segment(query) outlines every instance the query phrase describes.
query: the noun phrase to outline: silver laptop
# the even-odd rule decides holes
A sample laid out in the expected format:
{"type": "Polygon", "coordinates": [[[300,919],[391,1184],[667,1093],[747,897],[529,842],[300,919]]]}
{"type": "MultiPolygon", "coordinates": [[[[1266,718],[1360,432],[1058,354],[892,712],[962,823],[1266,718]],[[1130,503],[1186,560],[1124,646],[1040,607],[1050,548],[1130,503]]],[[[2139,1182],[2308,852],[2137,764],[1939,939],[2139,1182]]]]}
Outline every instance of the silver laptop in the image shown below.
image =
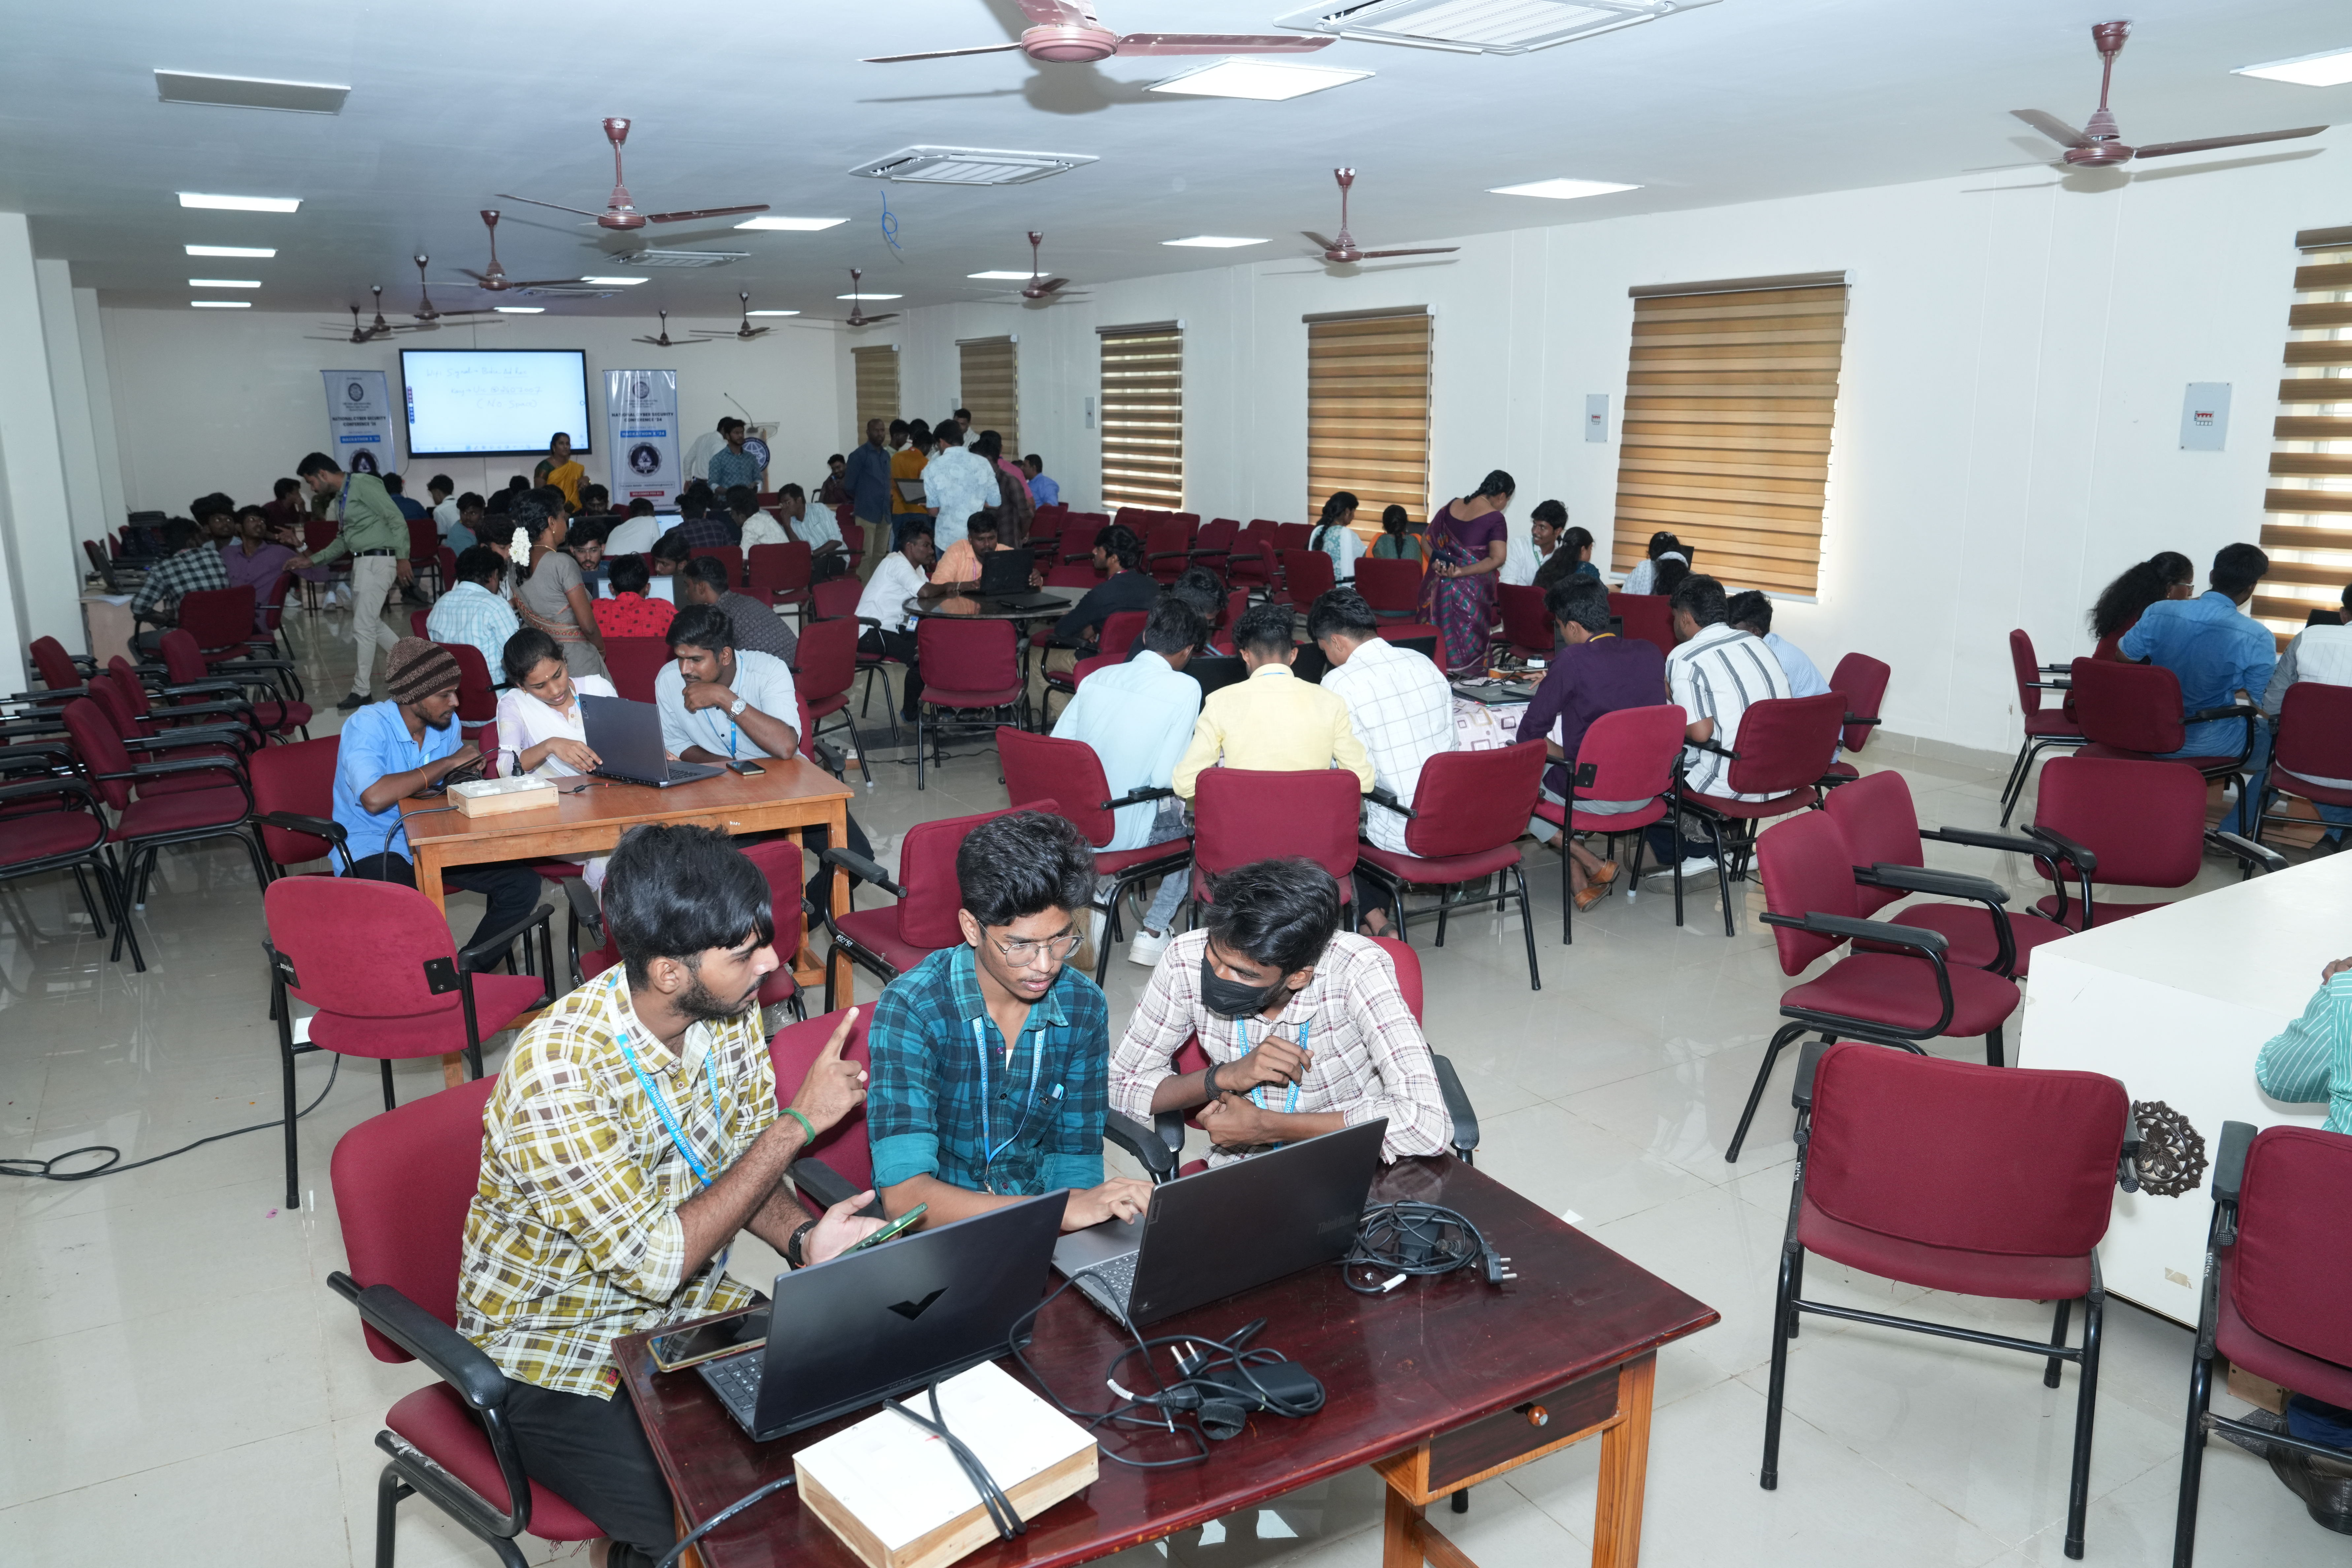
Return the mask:
{"type": "Polygon", "coordinates": [[[586,744],[602,759],[593,776],[658,788],[695,782],[718,775],[723,770],[717,766],[667,760],[657,705],[582,694],[581,698],[586,744]]]}

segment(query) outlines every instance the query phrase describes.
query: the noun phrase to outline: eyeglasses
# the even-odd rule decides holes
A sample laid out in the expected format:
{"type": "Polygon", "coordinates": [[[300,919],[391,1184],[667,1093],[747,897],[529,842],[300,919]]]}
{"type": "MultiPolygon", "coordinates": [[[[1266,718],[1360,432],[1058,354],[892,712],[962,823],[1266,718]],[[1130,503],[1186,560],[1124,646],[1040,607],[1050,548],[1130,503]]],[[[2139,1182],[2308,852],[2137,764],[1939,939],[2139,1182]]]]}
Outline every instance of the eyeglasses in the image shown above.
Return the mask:
{"type": "Polygon", "coordinates": [[[1074,930],[1058,936],[1044,940],[1024,938],[991,939],[992,944],[1005,960],[1017,967],[1027,967],[1034,963],[1041,952],[1052,962],[1059,963],[1068,958],[1080,943],[1079,934],[1074,930]]]}

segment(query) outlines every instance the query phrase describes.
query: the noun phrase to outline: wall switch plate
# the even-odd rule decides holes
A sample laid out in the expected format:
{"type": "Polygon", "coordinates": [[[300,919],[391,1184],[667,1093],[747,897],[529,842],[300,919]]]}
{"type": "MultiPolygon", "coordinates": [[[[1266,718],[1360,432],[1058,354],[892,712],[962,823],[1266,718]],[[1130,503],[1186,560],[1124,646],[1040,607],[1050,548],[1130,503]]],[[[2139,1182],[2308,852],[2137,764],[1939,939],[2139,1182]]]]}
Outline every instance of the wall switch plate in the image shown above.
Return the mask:
{"type": "Polygon", "coordinates": [[[1604,443],[1608,440],[1609,395],[1591,394],[1586,395],[1584,440],[1589,443],[1604,443]]]}
{"type": "Polygon", "coordinates": [[[2220,451],[2224,449],[2229,419],[2231,383],[2191,383],[2187,385],[2182,412],[2179,447],[2183,450],[2220,451]]]}
{"type": "Polygon", "coordinates": [[[1085,428],[1091,429],[1095,428],[1095,397],[1087,396],[1084,400],[1085,428]]]}

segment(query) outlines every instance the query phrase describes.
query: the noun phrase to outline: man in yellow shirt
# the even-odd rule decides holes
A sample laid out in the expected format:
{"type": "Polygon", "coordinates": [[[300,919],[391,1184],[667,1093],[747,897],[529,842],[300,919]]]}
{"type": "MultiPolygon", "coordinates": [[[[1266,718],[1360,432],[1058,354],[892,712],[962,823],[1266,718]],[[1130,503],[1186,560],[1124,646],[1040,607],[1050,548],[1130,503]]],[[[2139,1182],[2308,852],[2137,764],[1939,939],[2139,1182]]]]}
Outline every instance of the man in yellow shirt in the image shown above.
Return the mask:
{"type": "Polygon", "coordinates": [[[1312,771],[1338,765],[1357,774],[1360,792],[1373,788],[1376,770],[1351,724],[1347,705],[1338,694],[1297,678],[1290,668],[1296,655],[1290,606],[1262,603],[1244,613],[1234,626],[1234,645],[1249,671],[1247,679],[1211,694],[1202,709],[1190,746],[1174,768],[1171,784],[1178,797],[1192,800],[1200,773],[1212,765],[1265,771],[1312,771]]]}
{"type": "Polygon", "coordinates": [[[907,480],[919,480],[928,463],[931,438],[929,428],[921,419],[908,423],[893,420],[888,431],[893,451],[890,459],[891,501],[893,515],[892,549],[898,548],[908,524],[919,516],[928,521],[930,510],[920,502],[908,500],[900,487],[907,480]]]}
{"type": "Polygon", "coordinates": [[[571,458],[571,438],[567,433],[559,432],[552,437],[548,457],[541,460],[534,468],[533,488],[552,485],[563,492],[571,508],[575,511],[579,509],[581,488],[586,478],[584,468],[571,458]]]}

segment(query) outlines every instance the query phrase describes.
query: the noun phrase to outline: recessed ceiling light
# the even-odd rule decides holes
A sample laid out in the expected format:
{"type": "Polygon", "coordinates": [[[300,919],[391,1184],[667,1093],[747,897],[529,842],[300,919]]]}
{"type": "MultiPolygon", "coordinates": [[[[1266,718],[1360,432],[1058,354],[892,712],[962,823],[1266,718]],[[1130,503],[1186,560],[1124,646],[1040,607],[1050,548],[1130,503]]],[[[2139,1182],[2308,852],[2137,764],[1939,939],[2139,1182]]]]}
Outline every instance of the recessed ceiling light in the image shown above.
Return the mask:
{"type": "Polygon", "coordinates": [[[786,317],[796,316],[802,312],[795,310],[757,310],[749,311],[749,315],[758,317],[786,317]]]}
{"type": "Polygon", "coordinates": [[[211,209],[291,214],[300,206],[300,198],[249,196],[180,192],[178,195],[179,204],[184,208],[211,209]]]}
{"type": "Polygon", "coordinates": [[[273,258],[277,253],[275,247],[250,247],[189,244],[184,247],[186,255],[193,257],[252,258],[273,258]]]}
{"type": "Polygon", "coordinates": [[[1218,248],[1231,248],[1267,243],[1265,238],[1202,235],[1160,242],[1163,246],[1192,247],[1218,248]]]}
{"type": "Polygon", "coordinates": [[[607,277],[591,276],[583,278],[581,281],[586,284],[618,287],[636,286],[650,281],[645,277],[607,277]]]}
{"type": "Polygon", "coordinates": [[[203,279],[192,278],[187,280],[190,287],[202,288],[256,289],[261,286],[260,280],[254,279],[203,279]]]}
{"type": "Polygon", "coordinates": [[[1286,100],[1370,78],[1373,72],[1296,65],[1268,60],[1234,58],[1218,61],[1151,85],[1148,89],[1154,92],[1265,100],[1286,100]]]}
{"type": "MultiPolygon", "coordinates": [[[[845,293],[835,297],[838,300],[888,300],[900,299],[904,296],[897,293],[866,292],[865,293],[845,293]]],[[[1029,276],[1024,273],[1023,278],[1029,276]]]]}
{"type": "Polygon", "coordinates": [[[499,306],[492,309],[499,313],[527,314],[544,313],[544,307],[499,306]]]}
{"type": "Polygon", "coordinates": [[[740,230],[804,232],[821,231],[847,223],[847,218],[797,217],[772,216],[763,216],[751,218],[732,226],[740,230]]]}
{"type": "Polygon", "coordinates": [[[198,300],[190,301],[193,308],[206,309],[249,309],[252,301],[241,300],[198,300]]]}
{"type": "Polygon", "coordinates": [[[2231,73],[2300,85],[2320,87],[2334,86],[2352,82],[2352,49],[2339,49],[2237,68],[2231,73]]]}
{"type": "Polygon", "coordinates": [[[159,101],[330,114],[339,113],[351,89],[347,86],[182,72],[158,68],[154,70],[159,101]]]}
{"type": "Polygon", "coordinates": [[[1637,189],[1639,185],[1571,178],[1555,178],[1514,185],[1489,188],[1491,194],[1495,194],[1558,199],[1571,199],[1637,189]]]}
{"type": "Polygon", "coordinates": [[[1034,274],[1014,270],[988,270],[968,274],[967,278],[977,280],[1027,280],[1034,274]]]}

